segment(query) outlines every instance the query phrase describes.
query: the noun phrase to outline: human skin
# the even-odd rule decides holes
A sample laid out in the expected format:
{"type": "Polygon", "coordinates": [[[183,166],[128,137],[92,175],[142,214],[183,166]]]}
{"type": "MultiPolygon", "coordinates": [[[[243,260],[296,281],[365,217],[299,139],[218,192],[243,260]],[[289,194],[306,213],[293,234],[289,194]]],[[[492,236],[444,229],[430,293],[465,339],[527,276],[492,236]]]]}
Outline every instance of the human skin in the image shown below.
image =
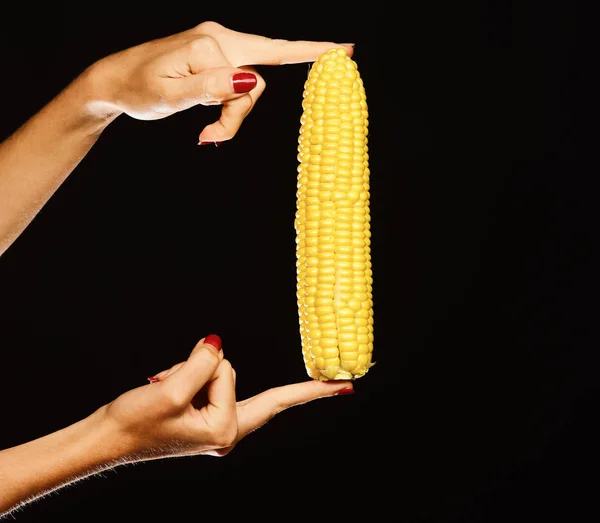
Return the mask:
{"type": "MultiPolygon", "coordinates": [[[[143,120],[161,119],[198,105],[222,105],[219,119],[202,129],[198,138],[200,144],[210,144],[232,139],[265,89],[264,79],[254,69],[254,65],[280,65],[315,61],[322,52],[334,47],[343,47],[352,56],[353,45],[322,42],[274,40],[262,36],[238,33],[213,22],[204,22],[190,30],[133,47],[106,57],[91,65],[43,108],[0,144],[0,256],[10,247],[98,140],[105,129],[121,115],[143,120]]],[[[251,398],[237,401],[235,390],[235,371],[224,355],[219,336],[211,335],[201,339],[191,352],[188,359],[153,377],[150,383],[126,392],[73,425],[17,446],[0,451],[0,518],[49,493],[98,472],[123,464],[177,456],[200,455],[225,456],[243,438],[283,410],[318,399],[353,392],[352,381],[323,382],[312,380],[269,389],[251,398]]]]}
{"type": "Polygon", "coordinates": [[[198,105],[222,105],[220,118],[203,129],[199,135],[199,144],[210,144],[229,140],[235,135],[265,89],[265,80],[255,71],[254,65],[280,65],[314,61],[323,52],[333,47],[342,47],[352,56],[353,45],[328,42],[290,41],[236,32],[213,22],[205,22],[189,30],[139,45],[103,58],[89,67],[43,108],[0,144],[0,256],[14,242],[98,140],[104,130],[122,114],[141,120],[155,120],[164,118],[198,105]],[[249,91],[237,92],[232,78],[239,73],[254,75],[257,83],[241,82],[249,91]]]}

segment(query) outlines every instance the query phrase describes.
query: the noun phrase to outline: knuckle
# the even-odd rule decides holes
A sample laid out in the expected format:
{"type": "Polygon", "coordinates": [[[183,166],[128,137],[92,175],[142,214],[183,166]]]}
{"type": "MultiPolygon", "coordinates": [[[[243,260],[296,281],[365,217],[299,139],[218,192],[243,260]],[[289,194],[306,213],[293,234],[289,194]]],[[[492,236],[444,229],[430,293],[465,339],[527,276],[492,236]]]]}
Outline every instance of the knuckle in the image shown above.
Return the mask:
{"type": "Polygon", "coordinates": [[[225,372],[233,372],[233,367],[230,361],[226,359],[223,359],[220,364],[225,372]]]}
{"type": "Polygon", "coordinates": [[[182,394],[175,391],[169,391],[167,394],[166,399],[171,406],[176,409],[184,408],[188,402],[186,397],[182,394]]]}
{"type": "Polygon", "coordinates": [[[199,24],[195,28],[197,32],[205,34],[212,34],[216,33],[225,29],[222,25],[216,22],[212,21],[206,21],[199,24]]]}
{"type": "Polygon", "coordinates": [[[273,416],[278,414],[289,408],[289,405],[284,402],[277,393],[276,389],[271,390],[272,396],[272,401],[271,399],[272,407],[272,412],[273,416]]]}
{"type": "Polygon", "coordinates": [[[205,56],[212,56],[220,54],[220,47],[217,41],[212,37],[208,35],[202,35],[193,39],[189,44],[190,50],[193,54],[197,54],[205,56]]]}
{"type": "Polygon", "coordinates": [[[285,48],[288,43],[285,39],[274,38],[276,39],[271,39],[271,44],[273,51],[274,58],[277,63],[284,63],[285,52],[285,48]]]}
{"type": "Polygon", "coordinates": [[[219,354],[213,346],[208,344],[198,343],[192,352],[192,355],[203,358],[207,363],[212,364],[217,363],[220,359],[219,354]]]}
{"type": "Polygon", "coordinates": [[[279,402],[280,403],[275,404],[273,411],[273,416],[275,416],[281,413],[287,409],[288,407],[279,402]]]}

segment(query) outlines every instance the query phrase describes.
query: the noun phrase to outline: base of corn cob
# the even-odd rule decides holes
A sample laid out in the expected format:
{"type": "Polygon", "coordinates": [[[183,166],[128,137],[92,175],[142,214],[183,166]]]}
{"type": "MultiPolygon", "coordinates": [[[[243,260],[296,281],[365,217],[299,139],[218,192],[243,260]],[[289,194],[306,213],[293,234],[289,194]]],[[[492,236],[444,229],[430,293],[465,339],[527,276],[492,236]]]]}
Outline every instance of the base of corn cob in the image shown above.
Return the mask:
{"type": "Polygon", "coordinates": [[[297,298],[303,358],[308,376],[318,380],[339,380],[356,379],[365,375],[372,365],[373,339],[373,310],[369,192],[368,117],[365,89],[356,64],[343,49],[331,49],[313,63],[304,87],[302,115],[298,146],[298,173],[296,218],[297,298]]]}

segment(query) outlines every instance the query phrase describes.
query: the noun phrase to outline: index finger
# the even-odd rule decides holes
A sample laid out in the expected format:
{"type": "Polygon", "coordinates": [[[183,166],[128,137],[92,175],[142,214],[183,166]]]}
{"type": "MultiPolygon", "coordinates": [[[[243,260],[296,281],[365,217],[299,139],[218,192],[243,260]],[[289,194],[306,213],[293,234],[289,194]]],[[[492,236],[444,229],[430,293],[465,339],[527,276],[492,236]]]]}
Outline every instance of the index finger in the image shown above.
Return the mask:
{"type": "Polygon", "coordinates": [[[279,65],[292,64],[316,61],[321,54],[333,48],[344,48],[349,56],[353,55],[354,48],[353,44],[346,43],[342,44],[325,41],[315,41],[275,39],[263,36],[235,31],[216,24],[201,26],[201,31],[216,39],[224,54],[234,67],[257,65],[279,65]]]}
{"type": "Polygon", "coordinates": [[[242,65],[281,65],[303,63],[316,61],[320,55],[333,48],[341,48],[345,49],[349,56],[352,56],[354,49],[353,44],[340,44],[332,42],[319,42],[315,41],[272,39],[251,35],[246,35],[246,41],[243,47],[243,53],[246,63],[242,65]]]}
{"type": "Polygon", "coordinates": [[[257,428],[263,425],[277,414],[288,408],[300,405],[321,398],[337,395],[342,391],[350,393],[353,389],[352,381],[326,381],[312,380],[304,382],[273,388],[268,390],[238,404],[241,408],[238,417],[238,423],[240,439],[257,428]]]}

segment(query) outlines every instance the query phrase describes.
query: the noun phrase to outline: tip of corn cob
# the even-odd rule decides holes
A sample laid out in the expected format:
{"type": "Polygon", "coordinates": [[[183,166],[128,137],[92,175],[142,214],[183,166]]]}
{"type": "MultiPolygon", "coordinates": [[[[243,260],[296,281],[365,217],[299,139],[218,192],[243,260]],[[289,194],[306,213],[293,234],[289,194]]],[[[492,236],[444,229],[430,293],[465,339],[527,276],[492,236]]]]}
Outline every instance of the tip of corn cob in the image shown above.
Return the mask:
{"type": "Polygon", "coordinates": [[[301,124],[298,142],[298,171],[296,220],[297,292],[302,348],[305,367],[309,377],[318,380],[352,380],[364,376],[372,366],[373,336],[373,307],[370,235],[368,128],[368,113],[365,90],[356,62],[341,47],[324,52],[312,65],[304,87],[301,124]]]}

